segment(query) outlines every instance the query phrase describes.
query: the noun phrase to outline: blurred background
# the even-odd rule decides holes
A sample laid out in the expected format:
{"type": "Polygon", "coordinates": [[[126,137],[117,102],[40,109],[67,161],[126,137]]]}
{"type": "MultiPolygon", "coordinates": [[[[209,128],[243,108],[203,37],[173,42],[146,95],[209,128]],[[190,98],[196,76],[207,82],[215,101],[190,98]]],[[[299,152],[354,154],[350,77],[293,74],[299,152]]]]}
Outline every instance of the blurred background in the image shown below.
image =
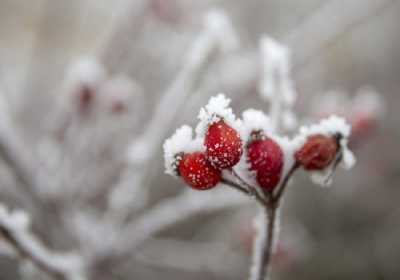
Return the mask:
{"type": "MultiPolygon", "coordinates": [[[[52,121],[74,111],[65,107],[70,66],[82,57],[96,57],[105,68],[108,76],[129,80],[133,92],[126,107],[112,107],[110,112],[127,109],[127,115],[112,119],[102,116],[101,120],[73,118],[74,127],[60,146],[69,163],[58,191],[37,191],[53,205],[61,202],[68,218],[83,210],[95,217],[106,211],[105,192],[117,182],[123,168],[139,170],[142,177],[141,185],[147,189],[146,204],[133,214],[128,212],[126,220],[133,219],[166,197],[173,197],[185,187],[182,182],[164,174],[162,141],[182,124],[195,125],[198,111],[212,95],[222,91],[232,99],[232,106],[237,114],[249,107],[268,111],[268,103],[262,102],[257,90],[259,38],[266,34],[287,45],[292,51],[292,74],[298,96],[295,108],[301,120],[316,119],[332,111],[350,117],[363,110],[351,99],[367,85],[379,94],[379,112],[361,126],[361,132],[352,146],[357,158],[357,164],[349,173],[338,169],[331,188],[321,188],[313,185],[306,174],[300,172],[289,189],[282,213],[281,237],[274,258],[273,279],[358,279],[393,280],[400,279],[400,205],[400,179],[399,150],[400,132],[398,107],[400,103],[400,1],[368,0],[300,0],[255,0],[239,1],[217,0],[188,1],[182,0],[38,0],[34,1],[0,0],[0,92],[25,147],[30,150],[36,163],[34,173],[53,156],[44,143],[58,131],[52,121]],[[227,14],[240,41],[240,47],[232,53],[216,55],[202,71],[188,93],[166,104],[177,111],[172,117],[158,123],[152,121],[183,65],[185,55],[202,30],[202,16],[211,8],[221,9],[227,14]],[[147,140],[153,143],[151,156],[145,157],[147,164],[127,164],[121,160],[136,140],[147,140]],[[93,196],[84,191],[102,185],[93,196]],[[70,184],[78,191],[71,195],[65,190],[70,184]],[[68,203],[75,199],[73,213],[68,203]],[[145,131],[151,125],[154,131],[145,131]]],[[[251,255],[253,206],[246,204],[225,210],[196,215],[160,231],[151,242],[145,243],[136,256],[100,273],[98,279],[246,279],[251,255]]],[[[63,228],[52,223],[40,222],[42,217],[33,215],[34,231],[53,248],[68,249],[83,241],[73,237],[76,232],[60,235],[63,228]]],[[[0,167],[0,200],[12,207],[30,209],[29,203],[14,188],[20,182],[4,158],[0,167]]],[[[48,279],[24,274],[15,258],[0,257],[0,279],[48,279]]],[[[55,175],[63,172],[53,166],[55,175]]],[[[129,192],[129,179],[125,192],[129,192]]]]}

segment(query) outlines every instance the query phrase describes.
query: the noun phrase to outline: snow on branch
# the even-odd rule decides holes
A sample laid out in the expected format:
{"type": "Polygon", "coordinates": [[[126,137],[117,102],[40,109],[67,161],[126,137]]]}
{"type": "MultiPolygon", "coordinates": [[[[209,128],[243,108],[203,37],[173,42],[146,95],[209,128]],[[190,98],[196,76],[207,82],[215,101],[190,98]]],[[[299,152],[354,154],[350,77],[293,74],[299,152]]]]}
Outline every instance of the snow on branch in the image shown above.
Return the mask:
{"type": "Polygon", "coordinates": [[[172,122],[186,98],[193,91],[200,76],[203,72],[213,54],[219,51],[227,51],[235,49],[239,45],[228,17],[220,11],[211,11],[205,15],[204,22],[204,28],[201,34],[194,41],[184,60],[184,64],[180,72],[164,94],[159,102],[151,120],[142,136],[133,143],[130,152],[130,158],[132,162],[141,162],[151,157],[155,147],[162,141],[162,138],[169,128],[168,124],[172,122]]]}
{"type": "Polygon", "coordinates": [[[17,211],[9,211],[5,206],[0,204],[0,235],[10,243],[20,257],[29,260],[41,269],[58,279],[71,280],[82,280],[86,279],[84,272],[82,259],[77,255],[73,253],[57,253],[50,250],[43,245],[29,230],[30,222],[28,215],[24,212],[16,210],[17,211]]]}
{"type": "Polygon", "coordinates": [[[291,109],[296,99],[297,95],[293,85],[293,82],[290,76],[290,61],[291,57],[290,50],[270,37],[264,36],[260,41],[261,65],[261,78],[259,87],[261,97],[265,100],[271,103],[271,117],[274,130],[279,128],[281,121],[284,129],[292,129],[296,126],[297,122],[296,118],[291,109]]]}
{"type": "Polygon", "coordinates": [[[22,140],[21,136],[15,128],[9,108],[10,106],[5,98],[3,93],[0,92],[0,157],[2,157],[11,169],[19,182],[18,186],[23,194],[28,194],[31,199],[36,203],[39,199],[37,192],[39,185],[34,168],[35,164],[32,162],[32,158],[30,152],[26,147],[22,140]]]}

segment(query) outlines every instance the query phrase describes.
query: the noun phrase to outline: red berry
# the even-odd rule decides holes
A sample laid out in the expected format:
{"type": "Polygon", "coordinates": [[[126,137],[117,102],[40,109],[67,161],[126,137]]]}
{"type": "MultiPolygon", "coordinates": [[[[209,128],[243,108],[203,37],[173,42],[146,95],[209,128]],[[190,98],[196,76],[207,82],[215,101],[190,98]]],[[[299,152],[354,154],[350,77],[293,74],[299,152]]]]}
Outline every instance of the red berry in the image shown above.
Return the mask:
{"type": "Polygon", "coordinates": [[[302,165],[306,170],[321,170],[329,166],[334,159],[336,155],[339,148],[338,143],[336,138],[332,136],[327,136],[319,134],[311,136],[307,140],[307,141],[300,150],[295,153],[295,157],[296,161],[302,165]]]}
{"type": "Polygon", "coordinates": [[[126,111],[127,109],[126,105],[123,101],[119,100],[115,100],[111,105],[111,112],[115,114],[120,114],[126,111]]]}
{"type": "Polygon", "coordinates": [[[377,122],[376,124],[376,119],[373,115],[366,113],[360,113],[356,115],[351,119],[352,129],[352,133],[354,136],[358,136],[362,137],[366,136],[376,128],[377,122]]]}
{"type": "Polygon", "coordinates": [[[284,157],[283,152],[279,145],[273,140],[269,138],[262,140],[256,140],[251,142],[248,146],[248,161],[250,164],[250,170],[255,171],[257,181],[262,188],[268,191],[272,191],[278,184],[280,180],[282,172],[284,161],[284,157]]]}
{"type": "Polygon", "coordinates": [[[224,169],[232,167],[238,163],[243,152],[242,141],[238,132],[234,129],[228,125],[222,120],[219,121],[209,126],[205,139],[204,143],[206,147],[206,156],[208,160],[212,163],[212,165],[219,169],[224,169]]]}
{"type": "Polygon", "coordinates": [[[216,186],[220,182],[221,176],[221,171],[213,167],[207,160],[204,153],[200,152],[195,152],[188,154],[184,154],[182,159],[179,164],[179,172],[182,177],[187,184],[193,188],[199,190],[204,190],[212,188],[216,186]]]}
{"type": "Polygon", "coordinates": [[[88,109],[93,101],[95,93],[93,89],[91,87],[87,86],[83,86],[80,90],[79,88],[78,99],[79,110],[84,111],[88,109]]]}

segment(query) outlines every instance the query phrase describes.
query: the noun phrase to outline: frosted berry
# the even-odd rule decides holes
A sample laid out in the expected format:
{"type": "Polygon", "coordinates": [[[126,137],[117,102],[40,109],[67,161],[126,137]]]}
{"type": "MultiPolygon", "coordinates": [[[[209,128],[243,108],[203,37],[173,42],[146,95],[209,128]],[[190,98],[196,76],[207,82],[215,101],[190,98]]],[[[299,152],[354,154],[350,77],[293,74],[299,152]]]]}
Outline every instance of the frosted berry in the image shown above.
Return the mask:
{"type": "Polygon", "coordinates": [[[284,157],[283,152],[279,145],[273,140],[269,138],[260,140],[256,140],[249,143],[248,148],[248,161],[250,165],[250,170],[255,171],[257,181],[262,188],[268,191],[272,191],[278,184],[280,180],[282,172],[284,161],[284,157]]]}
{"type": "Polygon", "coordinates": [[[206,147],[206,156],[213,166],[219,169],[224,169],[232,167],[238,163],[243,152],[242,141],[238,132],[227,124],[222,120],[221,120],[210,125],[208,129],[206,134],[204,143],[206,147]]]}
{"type": "Polygon", "coordinates": [[[187,184],[193,188],[199,190],[204,190],[212,188],[216,186],[220,182],[221,178],[221,171],[213,167],[207,160],[204,153],[200,152],[196,152],[188,154],[184,154],[182,159],[179,163],[179,173],[187,184]]]}
{"type": "Polygon", "coordinates": [[[339,148],[338,142],[336,137],[318,134],[309,137],[306,142],[300,150],[295,153],[295,157],[296,161],[302,165],[306,170],[321,170],[327,167],[331,164],[335,157],[339,148]]]}

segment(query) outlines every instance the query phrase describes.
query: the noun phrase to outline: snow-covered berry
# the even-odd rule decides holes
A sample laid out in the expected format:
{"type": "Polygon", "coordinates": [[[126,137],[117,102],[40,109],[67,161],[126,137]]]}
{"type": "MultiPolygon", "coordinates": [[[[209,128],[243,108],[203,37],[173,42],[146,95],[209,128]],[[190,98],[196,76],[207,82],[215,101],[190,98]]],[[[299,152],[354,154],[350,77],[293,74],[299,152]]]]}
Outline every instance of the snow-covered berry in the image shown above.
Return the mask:
{"type": "Polygon", "coordinates": [[[326,135],[319,134],[310,136],[302,147],[295,153],[295,157],[296,161],[300,164],[307,170],[322,170],[328,167],[334,160],[339,149],[338,139],[335,137],[326,135]]]}
{"type": "Polygon", "coordinates": [[[206,156],[213,166],[219,169],[224,169],[232,167],[238,163],[243,152],[242,141],[238,132],[222,120],[221,120],[210,125],[208,129],[205,137],[204,144],[206,148],[206,156]]]}
{"type": "Polygon", "coordinates": [[[212,188],[216,186],[220,182],[221,178],[221,171],[215,168],[208,162],[204,153],[200,152],[192,152],[194,153],[184,154],[179,163],[179,174],[189,186],[195,189],[200,190],[204,190],[212,188]]]}
{"type": "Polygon", "coordinates": [[[247,155],[251,170],[256,172],[256,178],[259,185],[264,189],[268,191],[272,191],[278,184],[280,180],[283,168],[284,162],[284,156],[283,152],[281,148],[275,141],[269,138],[255,140],[250,142],[247,147],[248,153],[247,155]]]}

